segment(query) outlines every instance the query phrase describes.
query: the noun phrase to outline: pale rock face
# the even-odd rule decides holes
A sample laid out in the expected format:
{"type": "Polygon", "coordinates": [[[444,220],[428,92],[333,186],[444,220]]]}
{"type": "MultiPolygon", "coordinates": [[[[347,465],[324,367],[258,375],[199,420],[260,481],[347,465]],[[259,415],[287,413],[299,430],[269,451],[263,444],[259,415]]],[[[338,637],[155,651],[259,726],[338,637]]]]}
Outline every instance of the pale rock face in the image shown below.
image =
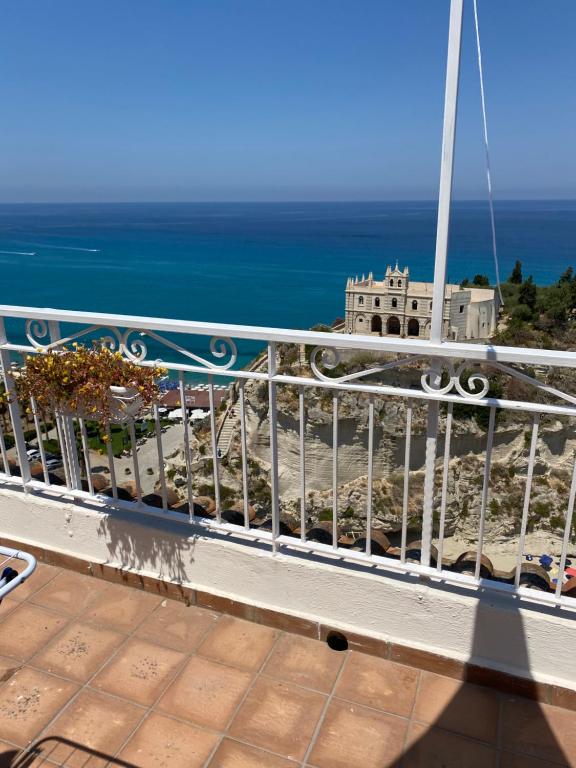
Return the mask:
{"type": "MultiPolygon", "coordinates": [[[[493,446],[491,481],[485,530],[486,542],[506,542],[518,536],[523,505],[528,461],[528,424],[509,420],[498,425],[493,446]]],[[[472,418],[453,422],[445,533],[475,546],[479,527],[486,433],[472,418]]],[[[390,532],[401,531],[406,411],[404,400],[375,398],[373,511],[375,526],[390,532]]],[[[346,391],[339,399],[338,452],[339,511],[343,531],[362,532],[365,527],[368,449],[368,408],[365,396],[346,391]]],[[[565,513],[570,482],[565,476],[576,448],[576,435],[566,426],[556,422],[541,427],[534,473],[529,531],[545,527],[552,542],[561,535],[559,524],[565,513]]],[[[316,521],[319,512],[332,508],[332,395],[307,395],[306,455],[306,491],[310,521],[316,521]]],[[[297,513],[300,505],[300,458],[298,402],[278,396],[278,429],[279,477],[282,509],[297,513]]],[[[420,536],[425,445],[425,408],[415,404],[413,418],[409,504],[408,515],[415,536],[420,536]]],[[[255,388],[246,385],[248,451],[262,467],[269,468],[269,427],[267,402],[257,399],[255,388]]],[[[438,514],[444,446],[442,433],[439,440],[436,474],[437,503],[436,522],[438,514]]]]}
{"type": "MultiPolygon", "coordinates": [[[[498,419],[493,448],[484,542],[490,552],[507,553],[507,566],[518,541],[525,492],[530,430],[530,418],[510,411],[498,419]]],[[[548,417],[541,421],[530,503],[527,541],[540,535],[551,553],[559,549],[568,499],[576,437],[570,426],[548,417]]],[[[454,413],[444,535],[460,546],[459,552],[476,547],[479,527],[487,431],[473,419],[454,413]]],[[[405,398],[374,396],[373,526],[384,530],[393,544],[401,531],[407,406],[405,398]]],[[[366,517],[368,450],[368,396],[348,391],[338,394],[338,493],[339,525],[343,533],[364,534],[366,517]]],[[[306,522],[309,527],[332,515],[333,397],[329,390],[307,388],[305,395],[306,419],[305,463],[306,471],[306,522]]],[[[248,381],[245,385],[249,499],[259,517],[270,511],[270,428],[268,416],[268,388],[265,382],[248,381]]],[[[277,432],[278,440],[280,506],[283,517],[300,520],[300,474],[301,470],[298,393],[280,384],[277,388],[277,432]]],[[[414,398],[413,407],[408,507],[409,539],[421,538],[427,409],[424,404],[414,398]]],[[[228,496],[228,506],[242,497],[241,457],[238,423],[227,456],[220,466],[220,482],[228,496]]],[[[210,435],[191,435],[193,492],[212,484],[210,435]]],[[[444,448],[445,412],[441,410],[436,469],[434,522],[437,537],[444,448]]],[[[170,455],[167,463],[181,499],[187,497],[187,482],[184,455],[181,449],[170,455]]],[[[386,375],[390,384],[405,388],[418,386],[422,370],[399,370],[386,375]]],[[[368,370],[374,363],[374,359],[354,359],[354,364],[368,370]]]]}

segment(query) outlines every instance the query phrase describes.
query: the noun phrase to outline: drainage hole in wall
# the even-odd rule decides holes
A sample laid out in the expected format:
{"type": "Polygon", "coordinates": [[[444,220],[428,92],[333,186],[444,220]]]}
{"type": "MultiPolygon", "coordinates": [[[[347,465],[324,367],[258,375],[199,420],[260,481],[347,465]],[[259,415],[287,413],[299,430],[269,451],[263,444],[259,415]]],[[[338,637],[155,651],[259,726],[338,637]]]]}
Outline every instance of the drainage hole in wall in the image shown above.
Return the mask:
{"type": "Polygon", "coordinates": [[[339,651],[346,651],[348,648],[348,641],[345,635],[339,632],[334,631],[330,631],[327,636],[326,641],[328,645],[332,650],[339,651]]]}

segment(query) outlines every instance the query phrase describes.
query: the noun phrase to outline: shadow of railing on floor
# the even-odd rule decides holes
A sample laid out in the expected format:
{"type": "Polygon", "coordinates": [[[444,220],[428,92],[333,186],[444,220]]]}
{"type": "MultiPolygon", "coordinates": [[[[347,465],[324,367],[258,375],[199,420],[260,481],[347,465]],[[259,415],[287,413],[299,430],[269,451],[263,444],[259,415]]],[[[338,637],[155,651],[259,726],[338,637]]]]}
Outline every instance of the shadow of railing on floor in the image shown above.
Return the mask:
{"type": "Polygon", "coordinates": [[[38,768],[44,765],[48,768],[57,765],[63,768],[75,766],[89,766],[94,763],[109,766],[113,768],[139,768],[133,764],[114,757],[108,754],[73,741],[59,736],[50,736],[36,741],[25,749],[20,751],[16,749],[5,752],[0,756],[0,768],[38,768]]]}

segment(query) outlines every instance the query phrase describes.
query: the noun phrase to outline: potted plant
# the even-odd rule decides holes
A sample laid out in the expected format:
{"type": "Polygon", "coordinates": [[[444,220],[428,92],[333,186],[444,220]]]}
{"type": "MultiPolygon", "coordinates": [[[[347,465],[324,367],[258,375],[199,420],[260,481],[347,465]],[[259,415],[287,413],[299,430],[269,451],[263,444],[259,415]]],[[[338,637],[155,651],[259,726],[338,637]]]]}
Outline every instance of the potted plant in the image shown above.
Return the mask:
{"type": "Polygon", "coordinates": [[[115,422],[137,417],[159,398],[158,380],[168,372],[162,367],[145,367],[125,359],[120,353],[96,344],[91,349],[75,343],[72,349],[50,350],[40,354],[27,356],[24,366],[13,372],[18,396],[30,401],[33,397],[39,411],[76,415],[88,419],[115,422]]]}

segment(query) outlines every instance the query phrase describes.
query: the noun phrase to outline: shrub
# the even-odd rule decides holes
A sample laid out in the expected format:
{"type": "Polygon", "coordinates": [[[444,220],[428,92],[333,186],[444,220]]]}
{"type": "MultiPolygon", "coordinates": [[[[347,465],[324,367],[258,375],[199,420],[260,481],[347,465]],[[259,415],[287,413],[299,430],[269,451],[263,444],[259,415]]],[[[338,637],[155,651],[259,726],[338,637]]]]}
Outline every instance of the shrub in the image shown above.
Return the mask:
{"type": "Polygon", "coordinates": [[[549,524],[551,529],[563,529],[565,524],[564,518],[560,515],[554,515],[549,518],[549,524]]]}
{"type": "Polygon", "coordinates": [[[534,519],[538,521],[543,518],[549,518],[550,514],[549,506],[541,502],[535,502],[532,506],[531,515],[534,519]]]}
{"type": "Polygon", "coordinates": [[[90,349],[76,343],[73,349],[51,350],[42,354],[27,356],[23,367],[13,373],[19,397],[29,402],[33,396],[41,412],[65,411],[89,413],[107,420],[111,418],[111,400],[110,387],[116,386],[136,390],[143,408],[151,405],[159,398],[158,378],[168,372],[163,368],[153,368],[143,367],[123,358],[120,352],[113,353],[107,347],[95,345],[90,349]]]}
{"type": "Polygon", "coordinates": [[[43,440],[44,450],[48,453],[56,455],[61,455],[61,452],[59,442],[55,439],[43,440]]]}

